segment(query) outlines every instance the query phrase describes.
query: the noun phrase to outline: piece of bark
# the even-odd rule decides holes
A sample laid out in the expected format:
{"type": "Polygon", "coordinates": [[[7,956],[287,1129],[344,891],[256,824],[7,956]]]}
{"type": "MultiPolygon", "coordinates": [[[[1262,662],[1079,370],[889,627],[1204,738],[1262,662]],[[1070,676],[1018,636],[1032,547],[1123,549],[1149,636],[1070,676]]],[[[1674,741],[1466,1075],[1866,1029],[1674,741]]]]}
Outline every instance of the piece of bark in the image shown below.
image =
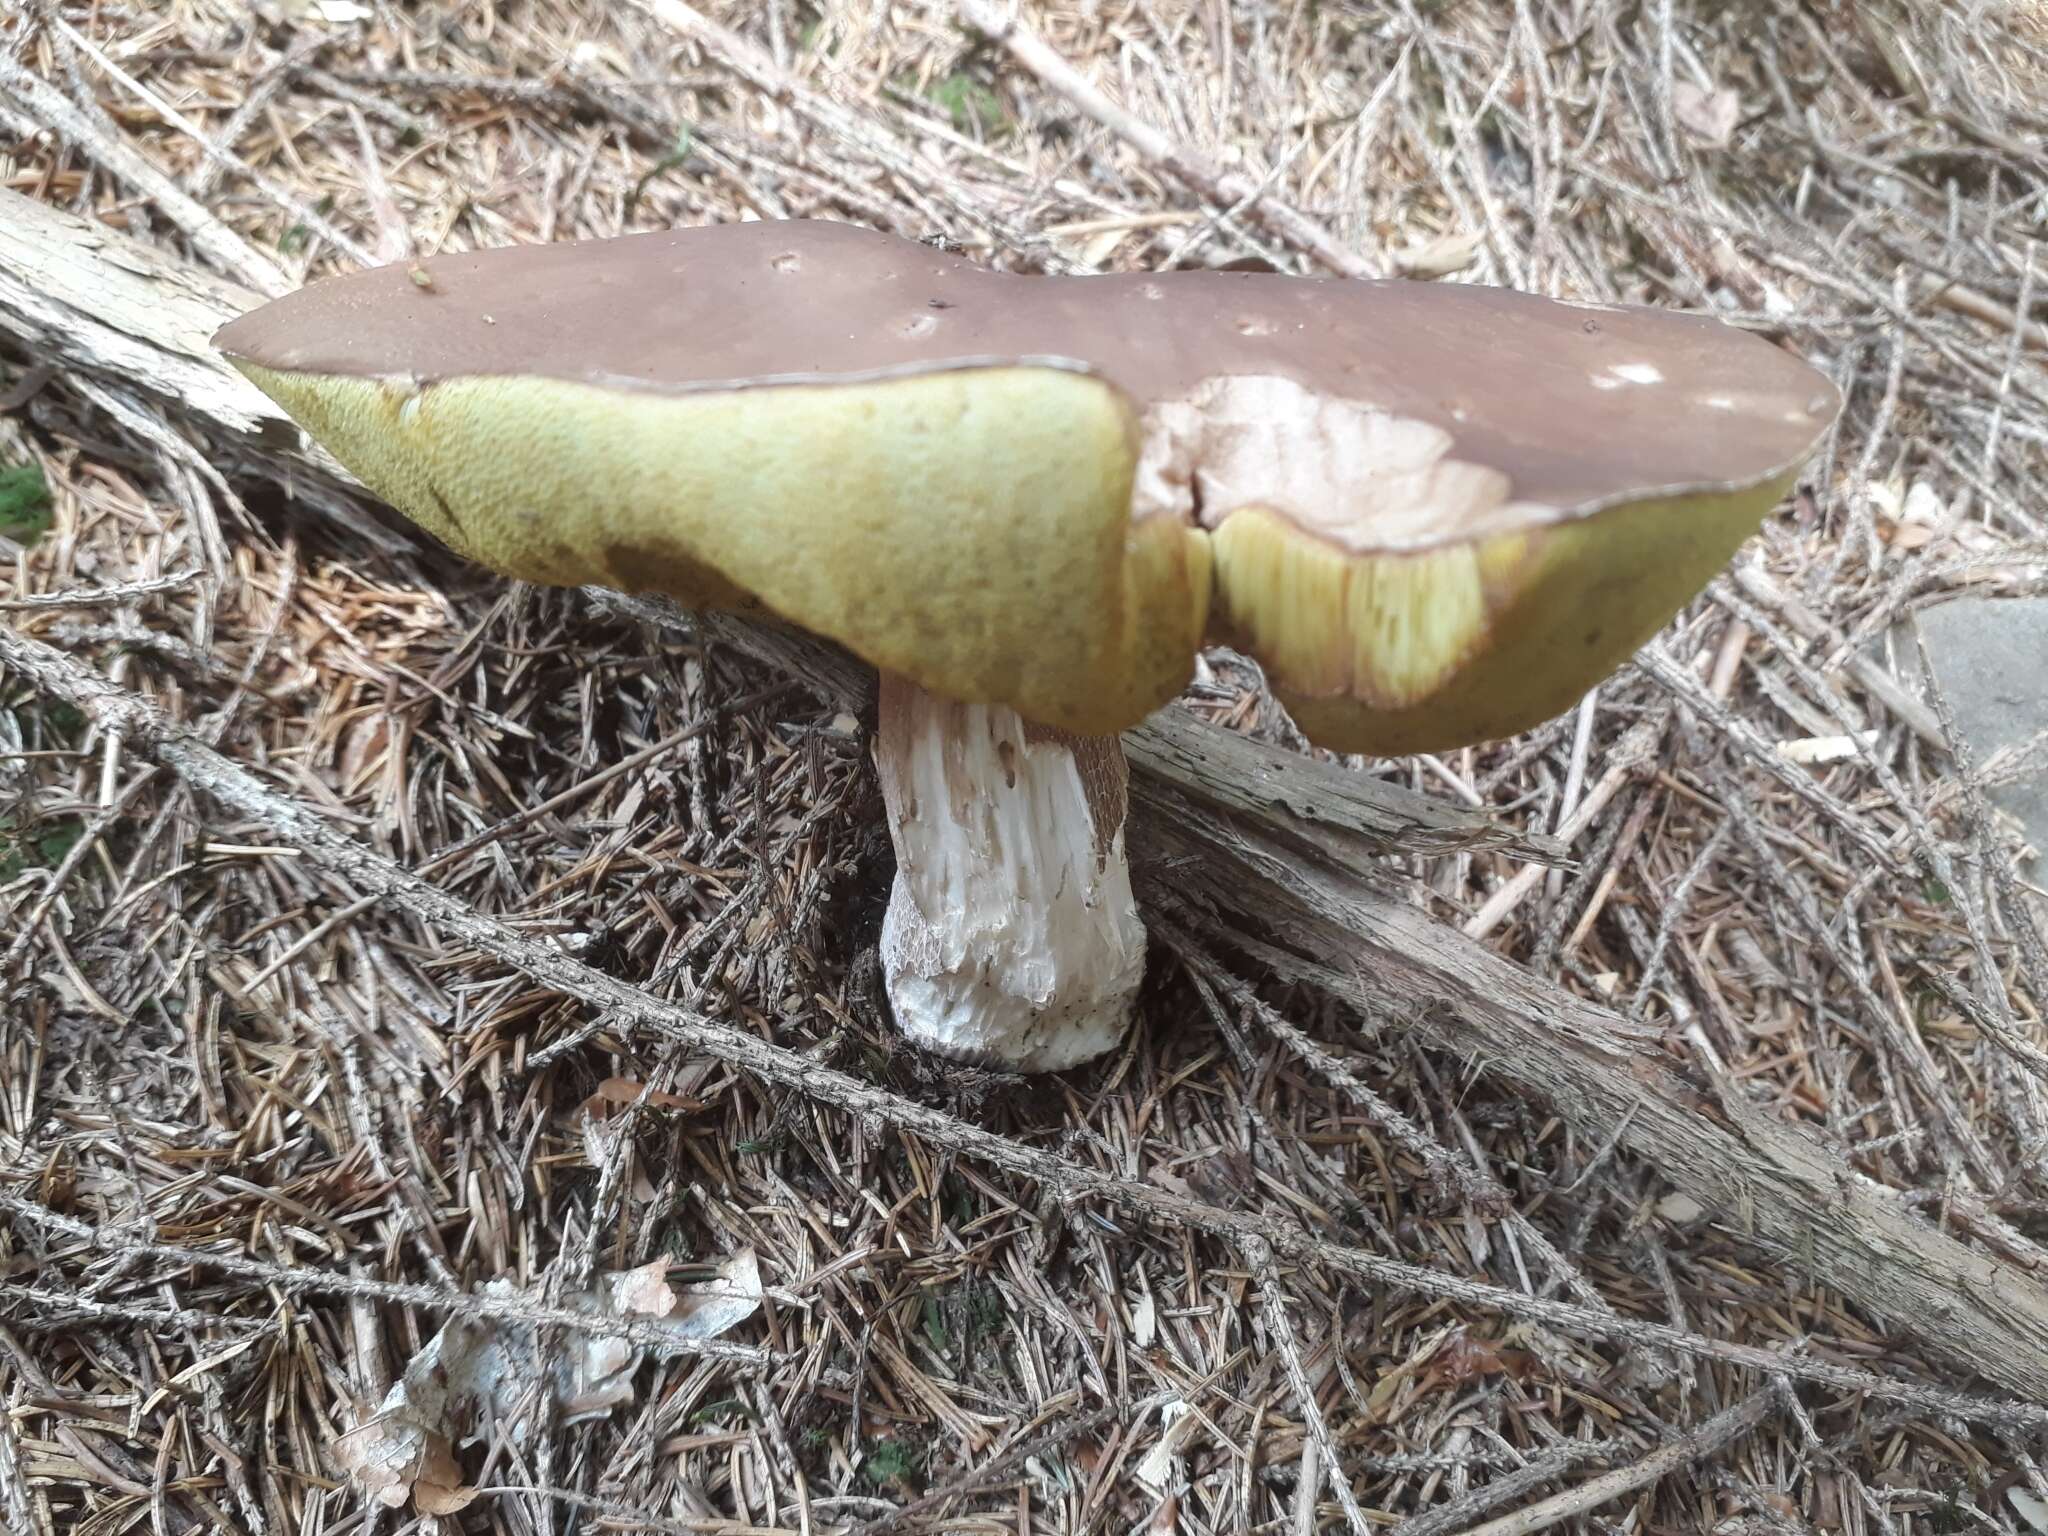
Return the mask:
{"type": "MultiPolygon", "coordinates": [[[[2028,1268],[1966,1245],[1915,1216],[1896,1194],[1863,1177],[1813,1135],[1749,1104],[1735,1087],[1698,1081],[1664,1052],[1658,1033],[1577,998],[1440,925],[1370,873],[1372,850],[1422,835],[1431,851],[1493,845],[1527,858],[1543,844],[1327,762],[1292,757],[1168,709],[1126,737],[1133,769],[1133,851],[1145,895],[1185,911],[1190,903],[1232,919],[1203,924],[1208,936],[1416,1032],[1546,1102],[1594,1141],[1613,1134],[1735,1233],[1791,1262],[1959,1366],[2039,1400],[2048,1397],[2048,1291],[2028,1268]]],[[[345,475],[298,447],[255,454],[269,411],[203,373],[206,358],[189,344],[209,301],[226,317],[255,300],[131,241],[45,208],[35,228],[59,233],[40,255],[16,215],[26,200],[0,191],[0,334],[50,336],[42,362],[138,382],[170,418],[243,455],[245,467],[304,490],[313,477],[362,515],[345,475]],[[151,322],[133,284],[180,295],[183,327],[167,334],[151,322]],[[111,302],[127,309],[118,326],[93,318],[111,302]]],[[[837,707],[861,709],[871,686],[866,668],[815,638],[717,615],[680,619],[671,605],[610,597],[611,604],[657,622],[685,623],[793,674],[837,707]]],[[[1306,1239],[1256,1218],[1203,1214],[1213,1230],[1257,1232],[1283,1251],[1401,1284],[1420,1283],[1404,1266],[1306,1239]]],[[[911,1114],[907,1126],[1034,1177],[1055,1175],[1008,1143],[911,1114]]],[[[408,877],[417,913],[475,939],[480,915],[458,913],[408,877]]],[[[563,979],[506,939],[481,943],[544,982],[563,979]]],[[[831,1100],[858,1111],[879,1102],[876,1089],[833,1078],[831,1100]]],[[[785,1074],[752,1043],[733,1044],[731,1060],[776,1077],[785,1074]]],[[[1586,1315],[1578,1326],[1594,1332],[1621,1326],[1660,1340],[1669,1330],[1586,1315]]],[[[80,696],[113,719],[135,703],[80,696]]],[[[1769,1353],[1728,1345],[1718,1352],[1762,1364],[1769,1353]]],[[[1796,1371],[1816,1378],[1821,1363],[1805,1360],[1796,1371]]],[[[337,868],[364,856],[336,850],[337,868]]],[[[640,1009],[621,994],[610,1006],[640,1009]]]]}

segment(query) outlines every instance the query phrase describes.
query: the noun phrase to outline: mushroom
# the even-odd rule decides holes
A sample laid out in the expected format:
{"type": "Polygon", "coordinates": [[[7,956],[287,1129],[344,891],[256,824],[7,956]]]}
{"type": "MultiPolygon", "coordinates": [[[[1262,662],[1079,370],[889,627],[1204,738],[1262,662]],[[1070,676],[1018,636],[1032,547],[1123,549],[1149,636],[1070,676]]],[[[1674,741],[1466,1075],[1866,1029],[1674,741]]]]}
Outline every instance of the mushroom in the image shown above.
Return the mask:
{"type": "Polygon", "coordinates": [[[216,342],[244,373],[375,490],[457,551],[515,578],[669,594],[686,604],[766,612],[839,642],[881,671],[875,754],[899,865],[882,942],[889,1002],[904,1033],[933,1051],[1035,1072],[1087,1061],[1124,1037],[1145,945],[1123,850],[1126,770],[1116,734],[1177,695],[1205,638],[1226,639],[1256,658],[1310,740],[1349,752],[1401,753],[1507,736],[1566,709],[1690,600],[1779,500],[1839,406],[1828,380],[1769,343],[1713,321],[1642,309],[1573,305],[1485,287],[1297,278],[1254,272],[1021,279],[853,225],[791,220],[436,257],[319,282],[229,324],[216,342]]]}

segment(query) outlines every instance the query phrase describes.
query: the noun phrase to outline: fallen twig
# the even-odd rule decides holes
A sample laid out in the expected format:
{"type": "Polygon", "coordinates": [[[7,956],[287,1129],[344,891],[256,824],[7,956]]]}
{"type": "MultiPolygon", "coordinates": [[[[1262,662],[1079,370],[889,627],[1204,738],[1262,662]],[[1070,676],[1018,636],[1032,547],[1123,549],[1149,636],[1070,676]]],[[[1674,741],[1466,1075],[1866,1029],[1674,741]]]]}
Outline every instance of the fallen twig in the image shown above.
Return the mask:
{"type": "Polygon", "coordinates": [[[1283,241],[1311,255],[1330,270],[1346,277],[1371,278],[1381,274],[1371,262],[1340,245],[1324,230],[1251,179],[1226,170],[1110,101],[1017,17],[987,0],[958,0],[958,14],[967,25],[1004,49],[1038,80],[1219,207],[1241,208],[1283,241]]]}
{"type": "MultiPolygon", "coordinates": [[[[1310,1438],[1321,1460],[1321,1472],[1335,1493],[1354,1536],[1371,1536],[1372,1528],[1358,1502],[1343,1458],[1339,1455],[1305,1369],[1290,1314],[1294,1305],[1281,1284],[1271,1247],[1259,1239],[1246,1242],[1245,1251],[1259,1289],[1261,1309],[1278,1348],[1310,1438]]],[[[1303,1497],[1312,1504],[1316,1494],[1310,1478],[1310,1486],[1303,1497]]]]}
{"type": "Polygon", "coordinates": [[[1695,1462],[1715,1454],[1761,1425],[1768,1417],[1778,1392],[1769,1386],[1708,1419],[1632,1465],[1619,1468],[1465,1532],[1463,1536],[1529,1536],[1627,1494],[1649,1486],[1695,1462]]]}
{"type": "Polygon", "coordinates": [[[133,602],[141,598],[176,591],[202,580],[204,573],[195,568],[102,588],[74,589],[49,593],[37,593],[15,598],[0,599],[0,610],[15,610],[115,606],[133,602]]]}

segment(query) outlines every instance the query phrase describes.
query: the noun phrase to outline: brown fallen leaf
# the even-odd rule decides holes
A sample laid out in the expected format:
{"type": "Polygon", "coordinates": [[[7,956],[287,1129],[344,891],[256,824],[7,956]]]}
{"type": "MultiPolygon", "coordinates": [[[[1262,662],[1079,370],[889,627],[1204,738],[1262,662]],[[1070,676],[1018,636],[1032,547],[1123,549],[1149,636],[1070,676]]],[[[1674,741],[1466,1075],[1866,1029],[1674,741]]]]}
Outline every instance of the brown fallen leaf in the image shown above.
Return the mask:
{"type": "Polygon", "coordinates": [[[1430,1359],[1424,1373],[1425,1383],[1461,1386],[1481,1377],[1504,1374],[1518,1380],[1526,1379],[1535,1368],[1535,1358],[1526,1351],[1506,1348],[1496,1341],[1472,1336],[1461,1329],[1452,1335],[1430,1359]]]}
{"type": "MultiPolygon", "coordinates": [[[[434,1451],[429,1442],[428,1432],[395,1416],[379,1412],[342,1434],[334,1443],[333,1458],[338,1468],[355,1481],[367,1496],[387,1509],[403,1506],[418,1479],[434,1464],[434,1451]]],[[[440,1441],[439,1456],[450,1460],[445,1440],[440,1441]]]]}
{"type": "Polygon", "coordinates": [[[427,1453],[413,1487],[413,1506],[423,1515],[440,1515],[454,1513],[468,1506],[479,1495],[476,1488],[464,1485],[448,1442],[440,1435],[429,1436],[427,1453]]]}
{"type": "MultiPolygon", "coordinates": [[[[645,1085],[624,1077],[612,1076],[603,1080],[591,1094],[578,1104],[577,1111],[593,1118],[605,1118],[616,1108],[629,1104],[640,1098],[645,1085]]],[[[650,1107],[696,1111],[706,1107],[704,1101],[658,1090],[647,1091],[647,1102],[650,1107]]]]}

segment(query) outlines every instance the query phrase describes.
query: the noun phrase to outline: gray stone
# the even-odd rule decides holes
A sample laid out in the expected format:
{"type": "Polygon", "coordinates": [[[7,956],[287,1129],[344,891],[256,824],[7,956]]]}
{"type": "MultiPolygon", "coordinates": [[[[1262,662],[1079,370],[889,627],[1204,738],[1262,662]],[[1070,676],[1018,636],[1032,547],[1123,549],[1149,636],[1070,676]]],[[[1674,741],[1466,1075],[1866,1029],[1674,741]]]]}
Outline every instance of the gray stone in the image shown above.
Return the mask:
{"type": "MultiPolygon", "coordinates": [[[[1982,773],[1993,753],[2004,747],[2021,747],[2048,729],[2048,599],[1958,598],[1921,612],[1917,620],[1936,674],[1978,770],[1982,773]]],[[[2048,857],[2048,765],[2035,753],[2035,772],[2018,782],[1992,787],[1989,798],[2019,818],[2036,853],[2048,857]]]]}

